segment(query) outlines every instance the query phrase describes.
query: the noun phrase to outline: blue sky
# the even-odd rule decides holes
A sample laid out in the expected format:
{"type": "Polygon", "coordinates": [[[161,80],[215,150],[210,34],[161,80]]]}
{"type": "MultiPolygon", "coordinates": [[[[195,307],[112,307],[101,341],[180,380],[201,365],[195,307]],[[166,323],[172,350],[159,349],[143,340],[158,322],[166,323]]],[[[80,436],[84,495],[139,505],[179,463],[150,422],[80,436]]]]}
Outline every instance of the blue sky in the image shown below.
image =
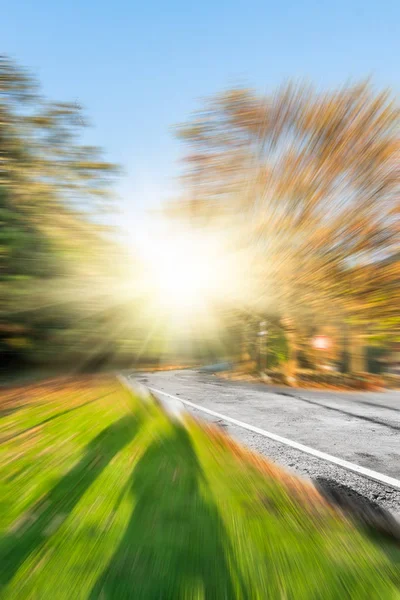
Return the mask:
{"type": "Polygon", "coordinates": [[[173,192],[180,169],[178,160],[181,149],[172,132],[173,125],[186,119],[201,99],[233,84],[244,83],[268,91],[287,78],[306,78],[320,86],[330,86],[371,75],[377,86],[391,86],[397,94],[400,89],[399,73],[400,41],[400,4],[397,0],[333,1],[329,3],[307,0],[272,2],[255,0],[185,2],[181,0],[136,2],[93,0],[62,2],[49,1],[23,2],[16,0],[3,9],[0,24],[0,51],[9,54],[36,74],[42,82],[44,93],[53,99],[77,101],[84,106],[95,127],[87,133],[88,140],[105,147],[108,158],[123,165],[126,173],[119,187],[122,211],[121,221],[134,231],[140,226],[144,212],[173,192]]]}

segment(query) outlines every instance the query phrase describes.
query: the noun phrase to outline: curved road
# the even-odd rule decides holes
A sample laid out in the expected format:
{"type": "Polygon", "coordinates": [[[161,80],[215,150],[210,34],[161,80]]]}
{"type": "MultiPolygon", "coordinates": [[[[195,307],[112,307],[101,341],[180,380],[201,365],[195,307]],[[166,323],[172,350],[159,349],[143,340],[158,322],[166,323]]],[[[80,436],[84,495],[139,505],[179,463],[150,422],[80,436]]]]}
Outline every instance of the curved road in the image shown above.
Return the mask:
{"type": "Polygon", "coordinates": [[[185,370],[142,374],[140,378],[146,384],[244,422],[351,462],[393,477],[400,479],[400,391],[376,393],[345,393],[326,391],[311,391],[241,382],[229,382],[201,372],[185,370]]]}
{"type": "MultiPolygon", "coordinates": [[[[318,391],[270,386],[258,383],[230,382],[202,372],[186,370],[133,374],[129,378],[141,381],[148,386],[192,402],[203,407],[344,460],[400,480],[400,391],[376,393],[359,392],[349,393],[318,391]]],[[[218,418],[190,408],[190,412],[219,425],[244,444],[298,474],[312,479],[320,489],[339,489],[348,497],[357,498],[366,505],[378,506],[400,515],[400,491],[383,483],[377,482],[321,459],[218,418]]]]}

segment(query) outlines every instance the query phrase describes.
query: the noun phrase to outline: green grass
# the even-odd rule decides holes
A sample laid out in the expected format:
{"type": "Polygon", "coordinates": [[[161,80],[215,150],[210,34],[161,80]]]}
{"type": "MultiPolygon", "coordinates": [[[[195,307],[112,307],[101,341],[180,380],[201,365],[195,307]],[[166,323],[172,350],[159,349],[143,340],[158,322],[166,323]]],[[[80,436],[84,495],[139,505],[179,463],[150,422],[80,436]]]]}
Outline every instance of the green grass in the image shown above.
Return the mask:
{"type": "Polygon", "coordinates": [[[3,410],[0,433],[1,527],[0,559],[2,599],[72,600],[81,599],[250,599],[400,599],[399,551],[390,544],[381,545],[334,515],[300,503],[279,478],[263,475],[255,465],[234,455],[226,444],[192,421],[185,427],[171,424],[157,407],[146,408],[116,383],[105,380],[97,385],[87,381],[21,390],[0,405],[3,410]]]}

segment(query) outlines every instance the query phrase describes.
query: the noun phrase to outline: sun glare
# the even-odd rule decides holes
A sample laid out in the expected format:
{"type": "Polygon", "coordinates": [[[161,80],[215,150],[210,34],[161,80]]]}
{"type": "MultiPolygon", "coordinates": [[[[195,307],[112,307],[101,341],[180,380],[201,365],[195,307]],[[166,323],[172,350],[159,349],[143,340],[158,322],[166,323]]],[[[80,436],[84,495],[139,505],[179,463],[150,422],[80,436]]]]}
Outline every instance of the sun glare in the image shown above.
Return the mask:
{"type": "Polygon", "coordinates": [[[224,301],[232,291],[233,277],[233,268],[219,243],[192,234],[182,233],[160,237],[156,240],[152,240],[151,246],[147,248],[144,255],[147,271],[146,276],[148,285],[155,297],[155,302],[160,309],[179,316],[191,316],[210,309],[213,304],[224,301]]]}

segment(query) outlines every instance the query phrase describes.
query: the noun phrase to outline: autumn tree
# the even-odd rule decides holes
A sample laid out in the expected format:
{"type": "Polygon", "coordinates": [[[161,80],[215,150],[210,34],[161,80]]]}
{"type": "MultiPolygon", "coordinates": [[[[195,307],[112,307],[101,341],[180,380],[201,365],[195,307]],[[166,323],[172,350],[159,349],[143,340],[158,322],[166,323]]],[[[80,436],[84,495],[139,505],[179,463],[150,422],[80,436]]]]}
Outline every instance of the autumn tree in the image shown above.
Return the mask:
{"type": "MultiPolygon", "coordinates": [[[[188,144],[185,174],[191,213],[214,215],[219,218],[235,219],[243,243],[252,249],[259,278],[258,308],[281,317],[289,338],[291,371],[295,370],[298,344],[310,328],[323,324],[348,325],[354,351],[353,371],[366,370],[361,351],[361,337],[383,329],[382,316],[386,319],[396,311],[396,293],[390,292],[378,301],[376,284],[371,284],[370,272],[375,270],[379,260],[395,254],[399,240],[399,109],[388,92],[376,93],[368,82],[321,94],[303,85],[288,84],[271,95],[262,96],[245,89],[231,90],[214,98],[185,125],[180,128],[179,134],[188,144]]],[[[387,286],[381,280],[377,288],[383,292],[387,286]]]]}

